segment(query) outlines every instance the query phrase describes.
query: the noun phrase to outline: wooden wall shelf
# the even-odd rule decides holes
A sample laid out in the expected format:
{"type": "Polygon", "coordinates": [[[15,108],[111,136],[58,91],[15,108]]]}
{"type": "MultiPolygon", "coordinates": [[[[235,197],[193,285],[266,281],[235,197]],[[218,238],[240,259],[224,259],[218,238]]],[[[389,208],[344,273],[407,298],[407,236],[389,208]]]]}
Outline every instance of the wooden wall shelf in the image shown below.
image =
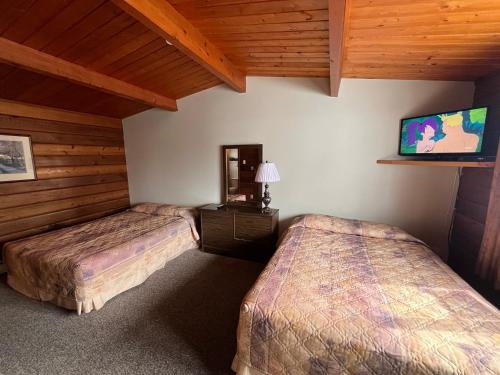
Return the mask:
{"type": "Polygon", "coordinates": [[[383,164],[404,165],[425,166],[448,167],[463,167],[486,168],[495,168],[495,162],[485,162],[463,161],[442,161],[420,160],[391,159],[381,159],[377,160],[377,164],[383,164]]]}

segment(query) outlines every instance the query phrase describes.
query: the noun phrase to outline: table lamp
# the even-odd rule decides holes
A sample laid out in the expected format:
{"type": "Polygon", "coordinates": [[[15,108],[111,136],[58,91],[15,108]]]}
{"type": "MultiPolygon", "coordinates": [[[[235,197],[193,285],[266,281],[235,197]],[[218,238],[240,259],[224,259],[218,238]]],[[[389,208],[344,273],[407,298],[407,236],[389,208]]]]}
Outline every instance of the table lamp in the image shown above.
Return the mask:
{"type": "Polygon", "coordinates": [[[271,201],[271,197],[268,189],[269,187],[268,182],[275,182],[280,181],[280,177],[278,173],[277,169],[274,163],[271,163],[267,161],[265,163],[261,163],[258,168],[254,182],[265,183],[265,191],[262,200],[264,204],[264,211],[270,211],[269,205],[271,201]]]}

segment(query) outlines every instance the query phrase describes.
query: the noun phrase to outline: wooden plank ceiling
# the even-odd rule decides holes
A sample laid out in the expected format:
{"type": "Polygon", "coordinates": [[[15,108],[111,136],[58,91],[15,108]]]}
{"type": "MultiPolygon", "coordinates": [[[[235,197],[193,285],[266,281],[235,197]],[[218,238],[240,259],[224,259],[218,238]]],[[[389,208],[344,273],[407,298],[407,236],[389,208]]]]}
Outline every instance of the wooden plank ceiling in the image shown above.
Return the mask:
{"type": "MultiPolygon", "coordinates": [[[[500,0],[349,0],[348,26],[345,32],[342,77],[406,79],[472,80],[500,68],[500,0]]],[[[108,0],[5,0],[0,3],[0,36],[10,40],[171,98],[178,99],[222,83],[221,79],[164,40],[159,33],[151,30],[108,0]]],[[[169,0],[170,4],[205,36],[239,69],[248,75],[328,77],[330,73],[328,0],[169,0]]],[[[0,68],[0,97],[121,118],[148,109],[146,105],[8,65],[2,64],[0,68]]]]}
{"type": "MultiPolygon", "coordinates": [[[[342,73],[342,77],[400,79],[429,79],[472,80],[500,68],[500,0],[349,0],[349,16],[342,73]]],[[[264,1],[220,0],[171,0],[177,10],[208,36],[230,57],[251,75],[306,76],[329,76],[328,19],[328,0],[278,0],[264,1]]]]}
{"type": "MultiPolygon", "coordinates": [[[[93,70],[175,99],[180,98],[221,83],[220,80],[172,46],[168,45],[164,40],[110,2],[102,0],[50,0],[26,1],[12,0],[0,2],[0,33],[2,37],[93,70]]],[[[67,109],[122,118],[150,107],[53,78],[49,78],[14,67],[3,65],[0,68],[0,97],[67,109]]]]}

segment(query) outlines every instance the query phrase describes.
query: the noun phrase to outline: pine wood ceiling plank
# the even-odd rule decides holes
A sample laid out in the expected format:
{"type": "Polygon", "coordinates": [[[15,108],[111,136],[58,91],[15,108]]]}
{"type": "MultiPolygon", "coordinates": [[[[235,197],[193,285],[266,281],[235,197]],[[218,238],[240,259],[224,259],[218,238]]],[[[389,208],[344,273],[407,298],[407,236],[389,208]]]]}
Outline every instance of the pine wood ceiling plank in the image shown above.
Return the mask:
{"type": "Polygon", "coordinates": [[[177,85],[181,84],[185,82],[190,82],[196,75],[205,76],[206,70],[199,66],[194,67],[192,66],[180,66],[177,70],[170,72],[166,75],[152,76],[149,80],[145,82],[146,87],[156,88],[156,87],[168,84],[168,90],[171,96],[174,97],[176,96],[172,93],[175,91],[177,85]]]}
{"type": "Polygon", "coordinates": [[[51,102],[50,98],[59,93],[67,89],[70,87],[74,86],[67,82],[62,80],[58,80],[51,77],[44,77],[42,81],[35,85],[25,88],[20,94],[16,96],[16,100],[23,102],[33,103],[31,102],[40,103],[40,99],[41,100],[50,105],[55,103],[55,107],[59,103],[51,102]]]}
{"type": "Polygon", "coordinates": [[[232,56],[239,58],[256,58],[277,57],[281,58],[296,57],[319,57],[327,59],[329,58],[329,54],[328,50],[324,51],[320,52],[293,52],[288,51],[284,52],[244,52],[236,53],[232,56]]]}
{"type": "Polygon", "coordinates": [[[324,58],[306,57],[264,57],[266,58],[260,57],[257,58],[253,57],[245,57],[240,59],[232,59],[237,63],[244,66],[246,65],[251,66],[256,63],[264,62],[262,63],[287,62],[301,63],[305,66],[308,66],[308,63],[320,63],[329,64],[329,57],[324,58]]]}
{"type": "Polygon", "coordinates": [[[167,57],[163,59],[155,57],[156,59],[154,62],[148,65],[142,65],[138,68],[134,70],[126,75],[126,80],[130,82],[143,82],[147,81],[150,77],[160,75],[173,69],[183,64],[191,64],[192,60],[188,57],[176,50],[167,57]]]}
{"type": "Polygon", "coordinates": [[[135,102],[112,96],[108,96],[108,97],[101,100],[96,101],[87,107],[86,110],[91,113],[95,113],[108,116],[112,115],[120,118],[124,118],[151,108],[152,107],[141,103],[135,102]]]}
{"type": "MultiPolygon", "coordinates": [[[[362,64],[354,69],[347,64],[347,62],[352,62],[348,59],[346,59],[346,69],[360,70],[367,69],[374,69],[379,68],[385,70],[405,70],[411,72],[420,72],[424,73],[428,71],[431,72],[435,72],[451,70],[462,70],[471,69],[471,71],[479,67],[471,63],[458,61],[451,66],[446,65],[442,66],[438,65],[434,65],[428,66],[417,62],[409,64],[405,61],[394,61],[394,59],[373,59],[369,62],[362,64]]],[[[498,68],[498,63],[491,63],[491,69],[495,69],[498,68]]]]}
{"type": "Polygon", "coordinates": [[[177,97],[179,99],[210,88],[223,84],[223,82],[217,79],[217,80],[208,81],[197,85],[196,87],[188,88],[180,90],[177,97]]]}
{"type": "Polygon", "coordinates": [[[235,25],[227,25],[210,28],[206,28],[203,30],[206,36],[219,36],[229,34],[262,33],[282,32],[303,31],[315,31],[328,30],[328,21],[311,21],[309,22],[286,23],[272,24],[242,25],[241,26],[235,25]]]}
{"type": "Polygon", "coordinates": [[[291,40],[314,39],[324,39],[328,40],[329,35],[328,30],[308,30],[306,31],[297,31],[275,32],[270,32],[258,33],[254,32],[242,33],[225,34],[213,35],[212,40],[216,43],[221,43],[233,41],[253,41],[264,40],[262,41],[271,40],[291,40]]]}
{"type": "Polygon", "coordinates": [[[148,69],[140,72],[140,75],[135,75],[131,78],[131,82],[140,82],[145,84],[149,81],[165,75],[175,74],[176,69],[183,66],[188,66],[190,67],[196,64],[190,59],[190,58],[177,51],[176,53],[171,55],[169,59],[165,61],[159,61],[154,65],[158,68],[148,69]]]}
{"type": "Polygon", "coordinates": [[[294,70],[295,68],[312,69],[320,68],[329,69],[329,61],[323,62],[317,62],[313,63],[311,62],[307,63],[301,62],[293,62],[285,60],[282,60],[277,62],[270,62],[266,61],[254,62],[251,64],[251,68],[267,67],[280,68],[290,68],[290,70],[294,70]]]}
{"type": "Polygon", "coordinates": [[[104,74],[112,75],[126,69],[131,65],[140,64],[142,59],[151,54],[155,54],[156,52],[164,47],[164,41],[160,38],[156,38],[151,42],[130,53],[115,61],[101,68],[101,72],[104,74]]]}
{"type": "Polygon", "coordinates": [[[188,77],[185,82],[179,82],[174,86],[172,91],[175,98],[180,98],[185,96],[184,92],[196,92],[197,88],[201,87],[205,87],[209,84],[222,84],[223,82],[216,77],[208,77],[199,73],[192,76],[188,77]]]}
{"type": "Polygon", "coordinates": [[[385,51],[390,53],[393,52],[410,52],[419,53],[423,52],[433,54],[442,54],[460,52],[470,51],[470,55],[475,55],[476,53],[495,52],[500,47],[500,43],[475,43],[469,42],[455,43],[439,42],[422,44],[422,43],[417,44],[405,43],[401,41],[397,41],[397,43],[380,45],[381,44],[376,45],[372,43],[367,44],[349,43],[347,48],[348,48],[350,52],[376,52],[385,51]]]}
{"type": "Polygon", "coordinates": [[[133,23],[108,38],[103,38],[101,43],[96,46],[89,52],[83,54],[76,60],[74,62],[92,69],[99,71],[99,70],[95,68],[94,63],[104,58],[108,61],[113,61],[126,54],[129,50],[129,48],[134,48],[138,45],[141,46],[148,43],[154,39],[154,35],[142,25],[134,21],[133,23]],[[144,40],[144,35],[146,35],[146,39],[144,40]]]}
{"type": "Polygon", "coordinates": [[[367,78],[436,79],[473,80],[497,67],[500,48],[500,5],[497,1],[481,0],[468,1],[464,0],[419,0],[402,2],[397,0],[351,0],[351,27],[347,48],[344,75],[367,78]]]}
{"type": "Polygon", "coordinates": [[[479,7],[491,5],[493,2],[489,0],[443,0],[439,1],[433,0],[415,0],[411,1],[407,0],[403,1],[399,0],[353,0],[351,7],[354,11],[358,11],[358,9],[363,9],[368,8],[373,10],[376,9],[390,9],[394,10],[405,9],[408,7],[417,7],[425,9],[428,9],[437,5],[440,9],[444,11],[458,9],[465,9],[470,6],[475,7],[479,7]]]}
{"type": "Polygon", "coordinates": [[[217,47],[186,19],[179,13],[166,0],[112,0],[116,4],[139,20],[148,27],[156,32],[212,73],[221,79],[231,87],[240,92],[244,92],[246,87],[245,76],[239,71],[232,64],[217,47]]]}
{"type": "Polygon", "coordinates": [[[333,98],[338,96],[342,74],[342,67],[345,54],[345,48],[347,36],[349,32],[349,28],[350,18],[349,14],[350,8],[350,0],[329,0],[330,29],[329,27],[330,39],[330,94],[333,98]]]}
{"type": "Polygon", "coordinates": [[[191,74],[198,72],[206,72],[206,69],[190,61],[183,64],[179,64],[173,69],[169,71],[165,72],[157,72],[147,77],[141,79],[145,87],[156,87],[163,82],[168,83],[168,90],[171,91],[175,86],[177,82],[181,81],[191,74]]]}
{"type": "Polygon", "coordinates": [[[2,37],[6,38],[19,43],[22,43],[40,28],[44,26],[48,22],[59,12],[63,11],[69,4],[59,0],[47,0],[45,1],[37,1],[6,30],[2,33],[2,37]]]}
{"type": "Polygon", "coordinates": [[[197,92],[198,88],[207,87],[207,85],[216,85],[224,83],[216,77],[209,77],[201,75],[193,75],[193,81],[183,82],[178,83],[173,89],[172,93],[176,99],[182,98],[186,92],[193,92],[191,93],[197,92]]]}
{"type": "Polygon", "coordinates": [[[201,19],[193,22],[201,29],[216,28],[226,26],[256,25],[263,24],[294,23],[300,22],[323,21],[328,21],[328,11],[326,8],[321,10],[316,10],[295,12],[277,13],[254,15],[243,15],[236,17],[214,18],[201,19]]]}
{"type": "Polygon", "coordinates": [[[329,77],[329,68],[294,68],[294,69],[279,67],[248,67],[248,75],[255,76],[265,76],[288,77],[329,77]]]}
{"type": "Polygon", "coordinates": [[[172,74],[170,78],[166,80],[171,84],[171,88],[174,92],[178,88],[184,85],[192,86],[192,85],[197,83],[198,79],[217,79],[203,68],[198,65],[191,65],[193,66],[180,67],[177,75],[172,74]]]}
{"type": "Polygon", "coordinates": [[[468,34],[498,34],[500,27],[500,21],[493,23],[493,22],[482,24],[475,23],[464,26],[464,24],[436,24],[431,28],[428,26],[416,26],[402,25],[394,27],[383,27],[368,29],[351,29],[349,34],[351,38],[362,37],[382,37],[417,36],[424,36],[429,35],[440,36],[452,35],[459,36],[463,34],[466,28],[468,34]]]}
{"type": "MultiPolygon", "coordinates": [[[[31,86],[22,85],[21,95],[18,89],[20,82],[12,82],[13,86],[0,85],[1,89],[0,96],[6,99],[10,99],[45,106],[61,108],[66,110],[91,113],[118,118],[123,118],[135,113],[140,112],[151,107],[124,99],[61,80],[50,77],[40,75],[42,82],[31,86]],[[111,104],[104,108],[100,108],[99,112],[91,111],[96,102],[103,102],[106,98],[111,104]],[[16,95],[12,95],[15,91],[16,95]]],[[[21,71],[23,70],[13,67],[13,72],[21,71]]],[[[24,71],[21,76],[26,76],[26,73],[32,73],[24,71]]],[[[0,66],[6,66],[2,63],[0,66]]]]}
{"type": "Polygon", "coordinates": [[[205,79],[207,80],[200,80],[195,84],[197,85],[185,86],[177,89],[175,93],[177,99],[180,99],[189,95],[199,92],[208,88],[217,86],[223,84],[223,82],[217,79],[215,80],[205,79]]]}
{"type": "Polygon", "coordinates": [[[6,77],[13,72],[16,68],[6,64],[0,64],[0,82],[6,77]]]}
{"type": "Polygon", "coordinates": [[[269,47],[273,48],[282,47],[304,47],[321,46],[325,46],[328,48],[329,43],[328,39],[298,39],[294,40],[286,39],[280,40],[245,40],[241,41],[221,42],[217,44],[223,49],[229,49],[234,50],[238,48],[243,49],[255,47],[269,47]]]}
{"type": "Polygon", "coordinates": [[[100,56],[91,63],[88,67],[95,70],[106,73],[102,70],[106,67],[111,65],[116,62],[121,60],[125,57],[129,56],[140,49],[142,54],[149,53],[141,49],[153,42],[158,42],[158,37],[153,33],[148,30],[141,35],[131,38],[127,42],[126,40],[122,42],[114,48],[113,47],[112,53],[106,53],[100,56]]]}
{"type": "Polygon", "coordinates": [[[267,46],[259,47],[261,46],[253,47],[241,47],[233,48],[229,50],[228,54],[235,55],[247,54],[254,53],[299,53],[297,54],[306,53],[329,53],[329,45],[311,46],[289,46],[285,44],[281,46],[273,46],[271,47],[267,46]]]}
{"type": "Polygon", "coordinates": [[[493,1],[465,1],[461,0],[457,1],[441,1],[431,0],[427,2],[399,2],[399,4],[385,4],[377,1],[368,6],[359,6],[359,0],[354,0],[351,9],[352,14],[354,18],[359,19],[365,18],[367,19],[380,17],[417,16],[433,14],[435,15],[441,13],[445,14],[465,12],[486,11],[497,11],[499,6],[493,1]]]}
{"type": "Polygon", "coordinates": [[[356,65],[352,66],[346,64],[344,75],[351,75],[355,74],[360,75],[364,75],[369,74],[375,78],[389,75],[397,77],[395,79],[412,75],[424,79],[431,76],[439,77],[440,76],[444,79],[452,76],[458,78],[457,80],[469,80],[469,78],[476,76],[477,72],[481,71],[483,76],[493,69],[486,67],[457,66],[451,67],[433,67],[431,70],[429,67],[401,65],[397,66],[389,65],[381,63],[367,65],[356,65]]]}
{"type": "MultiPolygon", "coordinates": [[[[365,18],[352,18],[351,23],[351,29],[366,29],[381,28],[404,27],[408,26],[411,27],[424,26],[429,28],[429,25],[439,24],[454,25],[464,25],[475,24],[482,25],[488,23],[498,23],[500,19],[500,9],[493,10],[466,12],[450,12],[443,14],[429,12],[423,15],[401,15],[389,17],[379,17],[367,19],[365,18]]],[[[428,33],[432,33],[432,30],[428,30],[428,33]]]]}
{"type": "Polygon", "coordinates": [[[105,93],[93,90],[87,87],[77,86],[69,82],[66,82],[62,80],[56,80],[62,83],[67,83],[64,85],[58,85],[59,89],[50,91],[41,99],[37,100],[37,103],[41,103],[48,106],[52,103],[57,103],[58,107],[74,110],[78,104],[83,109],[90,103],[108,95],[105,93]]]}
{"type": "Polygon", "coordinates": [[[181,54],[174,47],[165,45],[163,40],[160,39],[161,48],[158,49],[144,56],[140,59],[133,63],[125,66],[113,73],[114,77],[132,82],[134,78],[151,71],[156,70],[160,66],[167,64],[172,60],[185,56],[181,54]]]}
{"type": "Polygon", "coordinates": [[[445,51],[447,50],[439,51],[414,51],[410,50],[398,51],[393,50],[365,51],[353,51],[348,48],[349,58],[350,60],[354,60],[358,58],[385,59],[396,61],[416,59],[424,59],[429,61],[440,58],[445,58],[451,60],[455,59],[460,60],[464,59],[469,60],[491,60],[492,62],[500,60],[500,50],[469,51],[465,49],[463,50],[445,51]]]}
{"type": "Polygon", "coordinates": [[[40,75],[33,72],[21,70],[22,69],[15,69],[9,74],[4,77],[0,82],[0,97],[11,99],[15,99],[16,98],[23,93],[26,89],[36,85],[43,80],[43,76],[40,75]]]}
{"type": "Polygon", "coordinates": [[[305,11],[327,9],[328,4],[328,0],[276,0],[274,1],[265,1],[250,3],[247,2],[232,4],[225,3],[221,5],[214,1],[208,3],[200,2],[188,2],[175,5],[175,8],[188,19],[201,19],[227,17],[235,17],[245,15],[251,15],[305,11]]]}
{"type": "Polygon", "coordinates": [[[62,11],[58,13],[48,22],[41,28],[31,35],[23,44],[35,49],[41,50],[45,47],[58,35],[62,35],[77,23],[101,6],[105,0],[89,0],[85,1],[74,1],[62,11]]]}
{"type": "Polygon", "coordinates": [[[13,42],[0,37],[0,59],[7,63],[25,68],[29,70],[56,77],[112,94],[132,100],[138,101],[151,106],[159,107],[170,110],[177,110],[176,101],[163,96],[108,76],[96,72],[47,54],[13,42]]]}
{"type": "Polygon", "coordinates": [[[14,3],[5,1],[1,3],[2,5],[0,16],[0,35],[2,34],[22,16],[35,4],[35,0],[24,0],[19,1],[14,1],[14,3]]]}
{"type": "Polygon", "coordinates": [[[436,35],[431,34],[415,35],[411,34],[405,35],[371,35],[367,33],[363,36],[359,36],[355,38],[349,37],[349,44],[357,43],[362,44],[370,44],[381,45],[398,43],[411,44],[427,44],[431,45],[435,43],[447,43],[454,44],[464,42],[481,42],[500,43],[500,33],[468,33],[463,29],[460,33],[436,35]]]}
{"type": "MultiPolygon", "coordinates": [[[[434,71],[438,69],[453,69],[463,67],[467,67],[474,70],[481,68],[500,69],[500,59],[493,60],[489,59],[454,59],[438,58],[430,60],[425,58],[404,58],[398,59],[398,63],[402,64],[409,69],[414,68],[418,68],[423,69],[424,67],[426,71],[434,71]]],[[[385,65],[391,66],[395,59],[388,58],[383,56],[375,60],[373,57],[356,58],[355,60],[349,60],[349,63],[364,66],[372,66],[373,61],[377,61],[377,66],[381,67],[385,65]]]]}
{"type": "Polygon", "coordinates": [[[47,45],[41,49],[42,51],[55,56],[58,56],[74,46],[75,44],[79,43],[100,28],[122,13],[121,11],[107,1],[77,22],[63,33],[58,35],[47,45]]]}
{"type": "Polygon", "coordinates": [[[441,81],[445,80],[454,81],[474,81],[476,78],[476,73],[471,72],[457,71],[435,72],[418,72],[398,71],[382,71],[379,69],[375,69],[371,70],[367,70],[347,71],[342,75],[346,78],[366,78],[367,76],[371,76],[375,78],[379,77],[382,79],[389,76],[393,79],[406,80],[437,80],[441,81]]]}
{"type": "Polygon", "coordinates": [[[199,4],[206,1],[207,5],[212,5],[217,6],[224,5],[237,4],[256,3],[264,1],[270,1],[268,0],[207,0],[209,1],[203,0],[172,0],[169,2],[173,5],[185,4],[188,3],[199,4]]]}
{"type": "Polygon", "coordinates": [[[122,13],[115,17],[108,22],[92,32],[84,38],[73,45],[62,53],[57,56],[61,58],[72,62],[79,63],[79,60],[92,55],[94,50],[100,48],[105,43],[123,30],[129,27],[135,23],[135,20],[124,13],[122,13]]]}
{"type": "Polygon", "coordinates": [[[173,87],[173,90],[177,96],[180,91],[188,89],[193,89],[204,84],[206,82],[215,82],[222,83],[222,81],[210,74],[205,71],[201,71],[193,72],[184,78],[186,79],[178,81],[173,87]]]}
{"type": "MultiPolygon", "coordinates": [[[[116,107],[116,103],[120,103],[125,107],[134,106],[129,100],[102,92],[90,88],[69,83],[64,89],[59,91],[48,97],[43,102],[44,105],[53,105],[70,110],[92,113],[113,117],[122,118],[122,109],[116,107]],[[106,102],[112,103],[113,107],[102,108],[98,111],[93,111],[97,104],[97,103],[106,102]]],[[[138,106],[142,106],[144,104],[135,102],[138,106]]]]}

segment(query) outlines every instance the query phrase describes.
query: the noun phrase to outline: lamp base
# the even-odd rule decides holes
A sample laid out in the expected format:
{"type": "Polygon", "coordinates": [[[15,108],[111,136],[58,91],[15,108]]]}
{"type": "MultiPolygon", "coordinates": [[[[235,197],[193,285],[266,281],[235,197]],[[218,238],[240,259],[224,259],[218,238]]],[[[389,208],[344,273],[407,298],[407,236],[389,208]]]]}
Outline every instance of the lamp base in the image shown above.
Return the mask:
{"type": "Polygon", "coordinates": [[[271,202],[271,198],[269,190],[268,191],[269,186],[266,182],[265,186],[265,190],[264,195],[262,199],[262,201],[265,207],[264,206],[263,211],[267,212],[271,210],[269,206],[269,205],[271,202]]]}

